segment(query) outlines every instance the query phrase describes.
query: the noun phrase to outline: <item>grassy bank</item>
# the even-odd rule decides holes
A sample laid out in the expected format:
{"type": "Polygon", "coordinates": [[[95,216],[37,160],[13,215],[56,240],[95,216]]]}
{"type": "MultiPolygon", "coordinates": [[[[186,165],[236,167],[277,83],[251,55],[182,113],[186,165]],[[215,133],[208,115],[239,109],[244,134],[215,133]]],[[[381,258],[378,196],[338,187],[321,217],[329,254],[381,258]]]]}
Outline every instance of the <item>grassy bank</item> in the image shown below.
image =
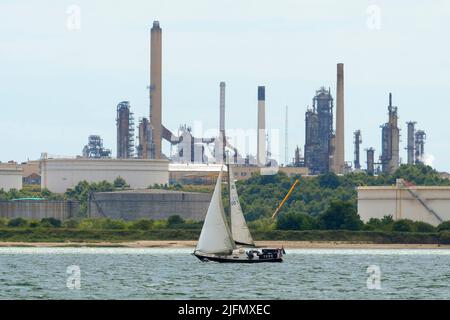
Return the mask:
{"type": "MultiPolygon", "coordinates": [[[[119,242],[143,240],[197,240],[199,236],[200,230],[173,229],[143,230],[86,230],[59,228],[0,228],[0,242],[63,242],[67,241],[74,242],[119,242]]],[[[338,241],[359,242],[381,244],[450,244],[450,232],[430,233],[404,232],[351,231],[339,230],[325,230],[295,231],[275,230],[273,231],[256,231],[253,233],[255,240],[274,240],[297,241],[338,241]]]]}

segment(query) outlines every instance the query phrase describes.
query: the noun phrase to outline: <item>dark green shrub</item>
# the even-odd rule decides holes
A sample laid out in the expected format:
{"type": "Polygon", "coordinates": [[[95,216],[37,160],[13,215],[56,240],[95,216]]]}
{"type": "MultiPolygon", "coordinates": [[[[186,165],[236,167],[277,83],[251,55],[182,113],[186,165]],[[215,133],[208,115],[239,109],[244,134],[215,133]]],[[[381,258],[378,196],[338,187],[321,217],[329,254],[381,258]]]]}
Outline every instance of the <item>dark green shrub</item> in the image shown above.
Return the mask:
{"type": "Polygon", "coordinates": [[[79,227],[80,223],[80,221],[76,219],[68,219],[63,222],[63,226],[64,228],[75,229],[79,227]]]}
{"type": "Polygon", "coordinates": [[[393,231],[402,232],[410,232],[414,231],[414,222],[408,219],[400,219],[393,222],[392,229],[393,231]]]}
{"type": "Polygon", "coordinates": [[[450,244],[450,231],[443,231],[439,233],[439,243],[442,244],[450,244]]]}
{"type": "Polygon", "coordinates": [[[381,219],[381,223],[384,225],[389,225],[393,223],[394,221],[392,215],[386,215],[381,219]]]}
{"type": "Polygon", "coordinates": [[[421,221],[416,221],[414,224],[414,230],[415,232],[426,233],[431,233],[436,232],[436,228],[432,225],[421,221]]]}
{"type": "Polygon", "coordinates": [[[116,189],[113,184],[106,181],[94,182],[90,183],[86,181],[80,181],[73,189],[69,188],[65,193],[65,198],[71,200],[75,200],[79,201],[80,206],[79,211],[80,216],[86,217],[87,215],[88,208],[87,204],[89,199],[92,195],[92,193],[97,192],[108,192],[113,191],[116,189]]]}
{"type": "Polygon", "coordinates": [[[270,216],[271,212],[270,210],[262,205],[256,201],[255,205],[248,206],[246,212],[245,217],[247,221],[255,221],[265,217],[270,216]]]}
{"type": "Polygon", "coordinates": [[[326,211],[318,217],[318,224],[322,229],[333,230],[361,230],[363,226],[363,223],[360,218],[356,211],[355,207],[353,203],[349,201],[339,201],[332,201],[330,205],[326,211]]]}
{"type": "Polygon", "coordinates": [[[49,218],[45,218],[41,219],[40,224],[41,227],[48,228],[57,228],[61,227],[61,221],[55,218],[51,217],[49,218]]]}
{"type": "Polygon", "coordinates": [[[127,225],[126,224],[123,220],[112,220],[108,218],[107,218],[103,220],[101,224],[102,229],[111,230],[115,230],[126,229],[127,225]]]}
{"type": "Polygon", "coordinates": [[[364,230],[375,231],[391,231],[394,220],[393,220],[392,216],[388,215],[390,216],[384,216],[384,217],[380,219],[376,218],[371,218],[364,226],[364,230]]]}
{"type": "Polygon", "coordinates": [[[130,229],[137,230],[149,230],[151,229],[153,225],[153,221],[151,220],[145,219],[141,219],[136,221],[135,221],[131,224],[130,229]]]}
{"type": "Polygon", "coordinates": [[[276,224],[276,229],[283,230],[310,230],[314,229],[315,225],[315,219],[308,215],[299,213],[291,212],[278,216],[276,224]]]}
{"type": "Polygon", "coordinates": [[[29,222],[29,227],[32,228],[36,228],[40,226],[40,222],[35,220],[29,222]]]}
{"type": "Polygon", "coordinates": [[[335,189],[340,186],[340,182],[339,177],[334,173],[331,172],[320,175],[318,178],[319,186],[322,188],[326,188],[335,189]]]}
{"type": "Polygon", "coordinates": [[[438,225],[437,230],[439,232],[443,231],[450,230],[450,221],[446,221],[442,222],[442,223],[438,225]]]}
{"type": "Polygon", "coordinates": [[[182,229],[197,230],[201,230],[202,226],[203,226],[203,222],[184,221],[184,223],[180,224],[175,224],[171,226],[171,228],[182,229]]]}
{"type": "Polygon", "coordinates": [[[8,225],[8,227],[18,228],[25,227],[29,224],[28,223],[24,218],[19,217],[17,218],[16,218],[9,220],[8,225]]]}
{"type": "Polygon", "coordinates": [[[179,225],[184,224],[185,220],[178,215],[171,215],[167,220],[168,226],[171,227],[176,226],[174,225],[179,225]]]}
{"type": "Polygon", "coordinates": [[[8,223],[6,219],[4,218],[0,218],[0,228],[5,227],[7,224],[8,223]]]}
{"type": "Polygon", "coordinates": [[[129,187],[126,182],[123,178],[119,176],[120,177],[118,177],[114,180],[113,184],[115,188],[122,189],[128,187],[129,187]]]}

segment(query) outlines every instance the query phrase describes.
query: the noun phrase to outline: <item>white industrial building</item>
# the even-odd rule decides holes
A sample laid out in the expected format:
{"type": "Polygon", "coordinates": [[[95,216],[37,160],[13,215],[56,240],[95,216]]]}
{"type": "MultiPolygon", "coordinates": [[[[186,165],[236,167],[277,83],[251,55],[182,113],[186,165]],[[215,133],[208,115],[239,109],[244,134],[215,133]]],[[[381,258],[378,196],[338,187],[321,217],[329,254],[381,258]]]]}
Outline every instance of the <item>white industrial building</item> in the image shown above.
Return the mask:
{"type": "Polygon", "coordinates": [[[122,177],[132,189],[143,189],[155,184],[165,184],[169,183],[168,160],[130,159],[88,159],[84,158],[70,159],[44,159],[40,160],[41,182],[41,187],[46,188],[55,193],[64,193],[68,188],[72,188],[82,181],[95,182],[105,181],[112,182],[118,177],[122,177]]]}
{"type": "Polygon", "coordinates": [[[0,163],[0,189],[7,191],[14,189],[18,190],[22,189],[22,168],[17,164],[4,163],[0,163]]]}
{"type": "Polygon", "coordinates": [[[422,221],[437,226],[443,221],[450,220],[450,186],[415,186],[407,185],[402,179],[398,179],[396,185],[392,186],[381,186],[357,187],[358,197],[358,213],[363,221],[366,222],[371,218],[382,218],[387,215],[391,215],[394,220],[403,219],[408,219],[416,221],[422,221]]]}

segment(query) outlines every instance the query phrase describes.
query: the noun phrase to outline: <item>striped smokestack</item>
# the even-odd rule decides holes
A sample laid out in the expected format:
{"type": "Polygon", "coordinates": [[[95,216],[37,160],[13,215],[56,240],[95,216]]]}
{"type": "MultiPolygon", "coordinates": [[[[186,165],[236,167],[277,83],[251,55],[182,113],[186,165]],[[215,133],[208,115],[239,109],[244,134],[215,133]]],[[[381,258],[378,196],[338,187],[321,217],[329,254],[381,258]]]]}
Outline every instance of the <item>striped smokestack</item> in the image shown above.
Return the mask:
{"type": "Polygon", "coordinates": [[[225,133],[225,82],[220,82],[220,132],[224,137],[225,133]]]}
{"type": "Polygon", "coordinates": [[[257,136],[257,162],[259,166],[265,166],[266,162],[265,138],[265,86],[258,86],[258,121],[257,125],[258,129],[257,136]]]}
{"type": "Polygon", "coordinates": [[[345,163],[345,152],[344,129],[344,67],[344,63],[337,63],[337,81],[336,104],[336,142],[334,162],[334,171],[336,174],[340,174],[344,173],[345,163]]]}
{"type": "Polygon", "coordinates": [[[159,21],[154,21],[151,30],[151,50],[150,63],[151,67],[150,72],[150,119],[152,131],[152,148],[154,148],[152,158],[161,159],[161,142],[162,120],[162,31],[159,24],[159,21]]]}

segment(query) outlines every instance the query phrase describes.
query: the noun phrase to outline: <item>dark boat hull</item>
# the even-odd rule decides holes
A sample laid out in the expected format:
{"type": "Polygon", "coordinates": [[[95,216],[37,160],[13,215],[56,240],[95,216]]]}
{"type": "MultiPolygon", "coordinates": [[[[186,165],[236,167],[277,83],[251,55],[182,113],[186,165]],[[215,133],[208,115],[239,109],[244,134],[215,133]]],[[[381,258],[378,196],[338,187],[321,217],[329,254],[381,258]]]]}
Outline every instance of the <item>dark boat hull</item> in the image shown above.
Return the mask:
{"type": "Polygon", "coordinates": [[[279,262],[283,262],[282,255],[282,249],[268,249],[269,252],[258,256],[251,257],[247,254],[243,254],[235,255],[237,254],[227,255],[219,255],[203,254],[199,252],[195,252],[193,253],[200,261],[205,262],[214,261],[212,262],[227,263],[260,263],[279,262]]]}

